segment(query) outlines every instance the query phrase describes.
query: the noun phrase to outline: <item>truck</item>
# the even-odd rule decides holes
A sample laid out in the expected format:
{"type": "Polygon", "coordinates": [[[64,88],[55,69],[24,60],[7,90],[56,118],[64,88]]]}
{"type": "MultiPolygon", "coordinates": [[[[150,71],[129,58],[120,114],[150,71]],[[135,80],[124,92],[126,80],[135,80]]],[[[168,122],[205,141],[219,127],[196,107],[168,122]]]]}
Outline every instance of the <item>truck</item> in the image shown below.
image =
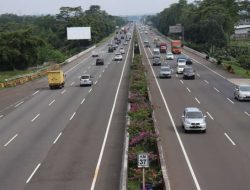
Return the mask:
{"type": "Polygon", "coordinates": [[[63,88],[65,83],[65,75],[62,70],[52,70],[47,72],[48,78],[48,82],[50,89],[59,88],[63,88]]]}
{"type": "Polygon", "coordinates": [[[161,42],[159,45],[160,49],[160,53],[166,53],[167,49],[167,44],[165,42],[161,42]]]}
{"type": "Polygon", "coordinates": [[[173,54],[181,54],[181,52],[182,42],[179,40],[172,40],[171,43],[171,50],[173,54]]]}

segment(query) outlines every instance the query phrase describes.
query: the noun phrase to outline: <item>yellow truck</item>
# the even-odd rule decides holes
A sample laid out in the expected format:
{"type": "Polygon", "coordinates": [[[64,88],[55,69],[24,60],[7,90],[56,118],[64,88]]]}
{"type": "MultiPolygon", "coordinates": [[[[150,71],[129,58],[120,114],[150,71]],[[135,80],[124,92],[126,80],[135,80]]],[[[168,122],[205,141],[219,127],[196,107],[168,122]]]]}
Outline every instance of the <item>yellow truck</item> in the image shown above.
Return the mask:
{"type": "Polygon", "coordinates": [[[49,71],[47,72],[48,76],[48,82],[49,86],[51,89],[56,88],[60,88],[64,87],[65,81],[65,75],[62,70],[51,70],[53,71],[49,71]]]}

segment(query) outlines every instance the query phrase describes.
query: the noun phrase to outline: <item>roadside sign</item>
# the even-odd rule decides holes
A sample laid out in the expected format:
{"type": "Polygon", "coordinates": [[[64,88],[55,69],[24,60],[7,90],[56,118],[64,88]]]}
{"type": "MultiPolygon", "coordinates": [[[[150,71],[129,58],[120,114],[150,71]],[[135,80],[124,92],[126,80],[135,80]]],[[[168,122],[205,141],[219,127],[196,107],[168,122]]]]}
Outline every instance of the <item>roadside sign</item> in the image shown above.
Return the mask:
{"type": "Polygon", "coordinates": [[[181,33],[182,31],[182,26],[181,25],[177,25],[175,26],[169,26],[169,33],[181,33]]]}
{"type": "Polygon", "coordinates": [[[137,158],[138,163],[138,167],[140,168],[149,167],[148,154],[146,153],[139,153],[138,156],[138,160],[137,158]]]}

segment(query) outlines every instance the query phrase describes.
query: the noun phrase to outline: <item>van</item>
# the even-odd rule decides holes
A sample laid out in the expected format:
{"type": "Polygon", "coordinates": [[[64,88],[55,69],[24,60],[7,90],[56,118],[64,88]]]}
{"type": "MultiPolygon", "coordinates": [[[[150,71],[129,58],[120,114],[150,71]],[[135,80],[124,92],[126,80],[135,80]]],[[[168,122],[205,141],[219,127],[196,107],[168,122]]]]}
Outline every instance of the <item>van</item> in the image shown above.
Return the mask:
{"type": "Polygon", "coordinates": [[[154,48],[153,51],[153,59],[156,58],[160,58],[160,52],[159,48],[154,48]]]}

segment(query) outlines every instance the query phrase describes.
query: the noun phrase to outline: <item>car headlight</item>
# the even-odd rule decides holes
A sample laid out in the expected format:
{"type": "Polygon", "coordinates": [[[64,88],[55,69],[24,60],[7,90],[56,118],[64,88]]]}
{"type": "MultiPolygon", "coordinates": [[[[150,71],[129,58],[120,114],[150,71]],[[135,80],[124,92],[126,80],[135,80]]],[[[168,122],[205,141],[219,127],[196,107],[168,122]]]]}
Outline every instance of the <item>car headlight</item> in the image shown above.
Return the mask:
{"type": "Polygon", "coordinates": [[[191,124],[191,122],[187,120],[185,120],[185,123],[189,125],[191,124]]]}

